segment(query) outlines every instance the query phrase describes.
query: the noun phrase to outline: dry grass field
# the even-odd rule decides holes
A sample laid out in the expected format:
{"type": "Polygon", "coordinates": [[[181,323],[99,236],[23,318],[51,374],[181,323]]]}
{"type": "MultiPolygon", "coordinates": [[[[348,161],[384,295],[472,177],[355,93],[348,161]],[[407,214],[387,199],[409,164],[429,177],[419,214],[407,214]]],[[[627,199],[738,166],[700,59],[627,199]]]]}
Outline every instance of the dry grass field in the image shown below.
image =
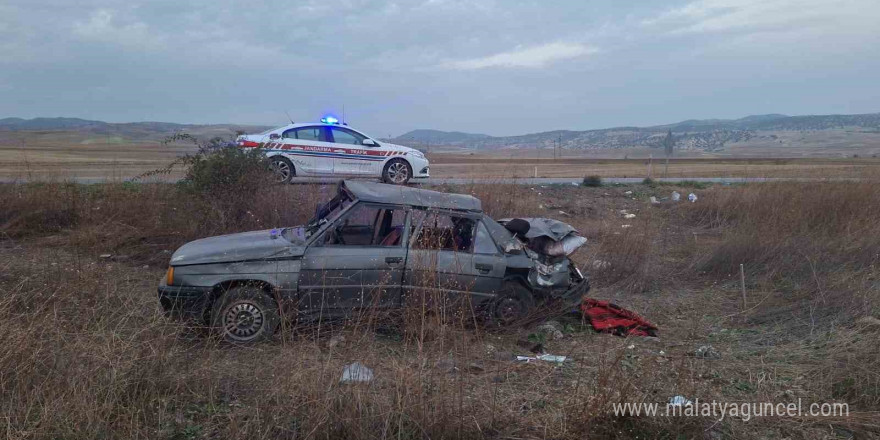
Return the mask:
{"type": "Polygon", "coordinates": [[[568,156],[560,159],[480,156],[434,154],[430,156],[433,177],[493,178],[522,177],[581,177],[591,175],[606,177],[668,177],[673,178],[718,177],[732,178],[755,177],[805,178],[819,176],[829,178],[869,178],[880,175],[880,158],[790,158],[786,159],[752,158],[671,158],[668,169],[663,159],[605,159],[568,156]]]}
{"type": "Polygon", "coordinates": [[[271,186],[257,193],[199,194],[178,185],[125,183],[97,185],[34,183],[0,185],[0,370],[0,431],[8,438],[160,438],[164,439],[439,438],[556,439],[611,438],[877,438],[880,434],[880,345],[878,270],[880,259],[880,187],[867,183],[774,183],[702,188],[640,185],[603,187],[479,185],[438,188],[477,195],[491,216],[547,216],[573,224],[591,241],[574,258],[593,278],[592,298],[609,299],[640,314],[660,326],[660,339],[624,338],[594,333],[575,316],[556,318],[566,325],[563,339],[545,341],[546,351],[573,359],[563,364],[514,362],[512,355],[529,353],[522,342],[535,332],[533,325],[491,332],[433,318],[386,323],[364,315],[350,321],[284,331],[269,343],[243,349],[217,344],[201,330],[167,320],[159,311],[155,288],[173,250],[187,240],[223,233],[302,223],[335,189],[319,185],[271,186]],[[675,394],[702,401],[745,402],[846,402],[850,415],[833,417],[653,417],[613,416],[614,402],[666,402],[675,394]],[[374,381],[356,385],[338,383],[344,365],[358,360],[375,371],[374,381]],[[649,196],[666,197],[673,190],[698,193],[698,202],[649,204],[649,196]],[[710,344],[719,357],[696,357],[696,349],[710,344]],[[740,264],[745,266],[746,304],[740,289],[740,264]],[[623,219],[621,209],[637,214],[634,219],[623,219]]]}
{"type": "MultiPolygon", "coordinates": [[[[861,178],[880,175],[880,159],[872,157],[825,158],[699,157],[692,156],[671,159],[668,169],[662,159],[647,160],[648,151],[640,152],[640,159],[606,158],[568,152],[561,159],[553,160],[550,150],[538,156],[531,150],[474,154],[448,153],[429,153],[433,178],[489,178],[534,177],[537,172],[537,177],[582,177],[588,175],[597,175],[605,177],[667,177],[680,178],[703,177],[826,177],[861,178]]],[[[196,148],[190,144],[180,144],[109,142],[105,139],[71,142],[64,139],[49,138],[40,140],[21,139],[17,142],[7,140],[0,143],[0,180],[55,180],[76,179],[121,181],[164,166],[182,155],[195,152],[196,148]]],[[[176,179],[183,174],[179,169],[167,177],[176,179]]]]}

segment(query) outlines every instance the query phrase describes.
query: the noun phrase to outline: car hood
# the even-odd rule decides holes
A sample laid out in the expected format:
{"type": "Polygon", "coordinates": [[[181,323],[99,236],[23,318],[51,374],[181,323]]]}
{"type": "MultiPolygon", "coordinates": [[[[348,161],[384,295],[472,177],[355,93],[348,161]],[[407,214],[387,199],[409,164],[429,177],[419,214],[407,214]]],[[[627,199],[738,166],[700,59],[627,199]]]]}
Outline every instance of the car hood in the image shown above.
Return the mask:
{"type": "MultiPolygon", "coordinates": [[[[293,258],[301,256],[304,250],[305,242],[301,234],[283,234],[277,229],[254,231],[225,235],[204,238],[187,243],[182,246],[173,254],[170,262],[172,266],[234,262],[265,259],[293,258]]],[[[293,231],[297,228],[288,228],[293,231]]]]}

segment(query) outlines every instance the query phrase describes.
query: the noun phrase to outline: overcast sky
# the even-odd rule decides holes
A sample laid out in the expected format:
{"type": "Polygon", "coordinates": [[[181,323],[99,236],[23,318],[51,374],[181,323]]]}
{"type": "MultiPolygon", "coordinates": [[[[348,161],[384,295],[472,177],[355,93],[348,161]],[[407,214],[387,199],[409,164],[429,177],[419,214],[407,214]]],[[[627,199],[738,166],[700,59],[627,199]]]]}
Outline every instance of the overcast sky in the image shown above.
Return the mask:
{"type": "Polygon", "coordinates": [[[509,135],[556,129],[586,129],[625,125],[652,125],[694,118],[732,118],[761,113],[812,114],[880,112],[880,0],[515,1],[455,0],[392,1],[324,0],[320,1],[50,0],[0,0],[0,117],[68,116],[119,122],[147,120],[188,123],[248,123],[274,125],[286,122],[285,110],[295,121],[314,121],[327,111],[341,114],[343,103],[349,123],[376,136],[398,135],[415,127],[509,135]]]}

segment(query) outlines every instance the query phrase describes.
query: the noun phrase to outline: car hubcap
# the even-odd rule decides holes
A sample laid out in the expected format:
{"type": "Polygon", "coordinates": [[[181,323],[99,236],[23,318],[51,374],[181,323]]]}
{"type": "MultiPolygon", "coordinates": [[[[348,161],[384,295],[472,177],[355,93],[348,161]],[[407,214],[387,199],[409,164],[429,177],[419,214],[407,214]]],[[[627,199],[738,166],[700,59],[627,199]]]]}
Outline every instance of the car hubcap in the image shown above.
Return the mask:
{"type": "Polygon", "coordinates": [[[279,182],[284,182],[289,178],[291,174],[291,170],[289,165],[284,161],[280,160],[272,161],[272,167],[277,176],[279,182]]]}
{"type": "Polygon", "coordinates": [[[264,318],[262,311],[254,304],[245,302],[236,304],[228,309],[224,317],[223,327],[227,334],[234,339],[239,340],[245,340],[250,338],[257,334],[263,326],[264,318]]]}
{"type": "Polygon", "coordinates": [[[387,172],[389,180],[394,183],[402,183],[406,181],[408,177],[408,169],[405,163],[398,162],[390,164],[387,172]]]}

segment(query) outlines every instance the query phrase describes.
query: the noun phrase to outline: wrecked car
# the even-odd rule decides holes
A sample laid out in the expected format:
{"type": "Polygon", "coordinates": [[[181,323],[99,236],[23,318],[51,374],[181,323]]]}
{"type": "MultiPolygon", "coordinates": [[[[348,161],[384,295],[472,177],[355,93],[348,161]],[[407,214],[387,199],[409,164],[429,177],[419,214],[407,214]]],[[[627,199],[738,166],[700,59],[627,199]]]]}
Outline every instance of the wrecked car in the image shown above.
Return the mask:
{"type": "Polygon", "coordinates": [[[196,320],[212,327],[228,342],[247,343],[271,337],[283,319],[305,320],[321,317],[342,317],[367,308],[394,309],[413,304],[432,306],[459,303],[494,325],[508,325],[529,314],[536,307],[550,303],[578,304],[589,288],[589,281],[567,257],[586,242],[571,226],[551,219],[509,219],[500,224],[482,212],[480,200],[472,196],[368,182],[342,181],[331,201],[318,207],[314,217],[306,225],[205,238],[185,244],[172,255],[169,268],[158,288],[160,304],[167,313],[196,320]]]}

